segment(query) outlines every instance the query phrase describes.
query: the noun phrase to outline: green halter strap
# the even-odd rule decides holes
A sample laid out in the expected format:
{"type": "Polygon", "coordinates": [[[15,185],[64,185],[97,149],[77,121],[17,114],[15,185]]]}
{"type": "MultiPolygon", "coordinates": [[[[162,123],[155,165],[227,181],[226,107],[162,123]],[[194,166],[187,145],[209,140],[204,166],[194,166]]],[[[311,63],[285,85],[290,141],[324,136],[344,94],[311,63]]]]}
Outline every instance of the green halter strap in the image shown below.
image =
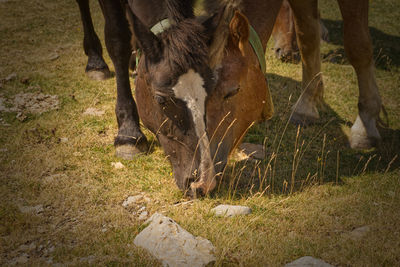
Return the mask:
{"type": "MultiPolygon", "coordinates": [[[[170,24],[168,18],[164,19],[155,24],[150,30],[156,35],[163,32],[166,29],[170,27],[170,24]]],[[[141,55],[141,50],[139,49],[137,49],[136,54],[136,65],[137,67],[139,63],[139,59],[141,55]]]]}
{"type": "Polygon", "coordinates": [[[264,75],[266,72],[266,66],[265,55],[261,40],[260,39],[257,33],[254,28],[250,25],[249,26],[250,32],[249,41],[252,47],[258,58],[260,65],[261,69],[263,72],[264,75]]]}

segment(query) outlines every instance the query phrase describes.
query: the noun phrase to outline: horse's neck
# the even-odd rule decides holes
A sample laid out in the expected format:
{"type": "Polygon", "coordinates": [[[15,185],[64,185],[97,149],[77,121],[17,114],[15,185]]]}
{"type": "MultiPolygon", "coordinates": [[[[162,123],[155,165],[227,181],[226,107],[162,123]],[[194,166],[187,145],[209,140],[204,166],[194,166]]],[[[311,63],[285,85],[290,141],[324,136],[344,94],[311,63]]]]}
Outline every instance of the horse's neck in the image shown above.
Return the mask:
{"type": "Polygon", "coordinates": [[[167,17],[165,1],[155,0],[129,0],[129,4],[132,10],[139,19],[145,25],[148,27],[152,27],[157,23],[167,17]]]}
{"type": "Polygon", "coordinates": [[[281,5],[282,0],[243,0],[243,11],[244,15],[248,18],[249,22],[258,34],[260,38],[263,45],[264,51],[271,35],[274,24],[281,5]]]}

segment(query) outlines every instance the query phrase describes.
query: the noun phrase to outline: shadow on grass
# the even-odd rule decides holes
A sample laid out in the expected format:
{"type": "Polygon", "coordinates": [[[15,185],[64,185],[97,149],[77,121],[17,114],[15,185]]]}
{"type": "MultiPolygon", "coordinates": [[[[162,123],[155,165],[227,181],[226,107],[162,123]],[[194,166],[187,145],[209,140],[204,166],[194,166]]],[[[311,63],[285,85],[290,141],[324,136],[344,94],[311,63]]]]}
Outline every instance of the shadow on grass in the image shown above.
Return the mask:
{"type": "MultiPolygon", "coordinates": [[[[373,45],[373,53],[375,61],[376,68],[384,70],[388,70],[391,66],[400,67],[400,37],[387,34],[373,27],[369,27],[370,33],[372,39],[373,45]]],[[[343,47],[343,25],[343,21],[339,20],[334,20],[322,19],[323,22],[329,32],[329,39],[331,44],[338,45],[342,46],[340,49],[332,50],[327,53],[322,55],[323,60],[328,61],[332,63],[343,64],[348,64],[343,47]]]]}
{"type": "Polygon", "coordinates": [[[215,196],[222,196],[230,198],[245,197],[254,194],[285,194],[302,190],[305,186],[314,184],[333,183],[341,184],[341,177],[362,175],[368,173],[384,173],[400,167],[400,159],[396,158],[400,150],[400,130],[380,129],[382,141],[379,147],[370,150],[358,151],[351,149],[349,145],[347,132],[353,123],[342,118],[330,107],[326,105],[324,109],[320,114],[321,118],[319,123],[304,128],[287,123],[291,113],[291,108],[301,93],[301,83],[292,79],[272,74],[267,74],[268,79],[275,106],[275,115],[270,121],[257,124],[251,128],[245,138],[244,142],[263,144],[265,148],[265,159],[260,161],[246,160],[228,164],[218,187],[215,191],[215,196]]]}

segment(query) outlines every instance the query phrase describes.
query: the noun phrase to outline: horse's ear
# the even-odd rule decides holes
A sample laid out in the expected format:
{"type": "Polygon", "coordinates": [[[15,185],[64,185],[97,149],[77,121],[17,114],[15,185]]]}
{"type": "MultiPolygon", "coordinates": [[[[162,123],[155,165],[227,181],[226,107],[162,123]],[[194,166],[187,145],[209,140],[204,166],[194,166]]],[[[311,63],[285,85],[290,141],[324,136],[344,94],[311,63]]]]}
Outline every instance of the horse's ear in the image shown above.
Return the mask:
{"type": "Polygon", "coordinates": [[[147,60],[151,62],[159,62],[162,56],[162,44],[160,39],[152,32],[133,14],[132,18],[133,20],[133,24],[134,34],[139,46],[143,51],[145,55],[147,60]]]}
{"type": "Polygon", "coordinates": [[[233,18],[232,19],[229,26],[230,30],[230,34],[233,42],[236,45],[242,50],[243,44],[248,42],[250,33],[248,20],[247,19],[243,14],[238,11],[236,11],[233,18]]]}

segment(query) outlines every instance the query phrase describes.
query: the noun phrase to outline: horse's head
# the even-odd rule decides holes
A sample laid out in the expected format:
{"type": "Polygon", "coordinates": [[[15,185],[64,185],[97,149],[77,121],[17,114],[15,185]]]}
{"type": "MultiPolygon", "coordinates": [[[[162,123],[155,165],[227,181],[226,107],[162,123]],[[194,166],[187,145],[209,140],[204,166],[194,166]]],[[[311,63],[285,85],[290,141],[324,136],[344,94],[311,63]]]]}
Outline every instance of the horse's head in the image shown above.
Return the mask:
{"type": "Polygon", "coordinates": [[[140,116],[145,126],[155,133],[168,158],[172,164],[175,180],[180,189],[194,195],[198,193],[205,194],[216,186],[216,176],[223,170],[230,152],[241,139],[252,122],[261,118],[270,97],[266,104],[267,89],[265,79],[259,68],[257,60],[248,43],[249,26],[246,18],[237,12],[227,27],[220,27],[224,16],[216,15],[202,24],[195,19],[193,14],[184,4],[174,5],[178,1],[167,1],[171,26],[157,36],[147,29],[137,19],[134,23],[135,34],[143,51],[143,56],[139,65],[136,83],[136,97],[140,116]],[[224,37],[222,49],[214,49],[221,60],[215,62],[209,58],[210,49],[216,41],[218,35],[224,37]],[[218,29],[222,29],[226,34],[220,34],[218,29]]]}
{"type": "Polygon", "coordinates": [[[299,60],[299,50],[297,44],[295,26],[293,12],[288,1],[283,1],[281,8],[276,19],[274,27],[272,32],[272,36],[274,40],[274,49],[276,57],[284,62],[288,61],[299,60]]]}

